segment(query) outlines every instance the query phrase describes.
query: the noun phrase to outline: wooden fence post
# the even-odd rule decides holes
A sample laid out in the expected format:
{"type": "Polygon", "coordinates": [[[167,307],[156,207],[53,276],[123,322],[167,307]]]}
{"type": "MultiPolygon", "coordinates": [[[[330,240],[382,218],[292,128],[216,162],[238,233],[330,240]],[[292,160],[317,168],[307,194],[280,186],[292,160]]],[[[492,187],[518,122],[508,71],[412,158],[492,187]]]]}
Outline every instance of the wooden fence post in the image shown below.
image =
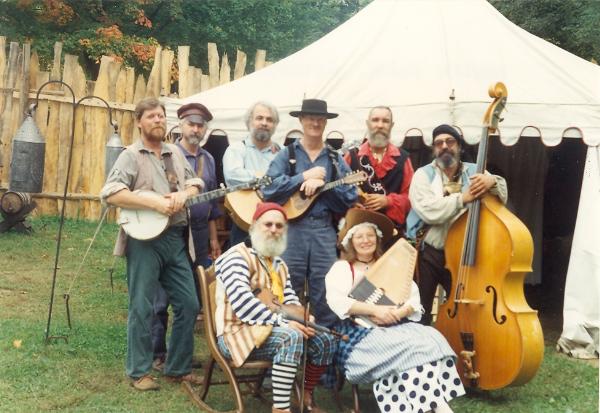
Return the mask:
{"type": "Polygon", "coordinates": [[[234,71],[234,80],[238,79],[244,76],[245,72],[245,69],[247,61],[247,57],[245,53],[239,50],[237,50],[236,57],[236,61],[234,71]]]}
{"type": "Polygon", "coordinates": [[[160,86],[160,96],[169,96],[171,91],[171,69],[174,59],[174,52],[171,50],[164,50],[161,57],[160,78],[161,79],[160,86]]]}
{"type": "Polygon", "coordinates": [[[208,56],[209,72],[210,88],[215,87],[219,85],[219,56],[216,44],[214,43],[208,43],[208,56]]]}
{"type": "Polygon", "coordinates": [[[219,85],[222,85],[230,82],[231,72],[229,63],[227,53],[224,53],[222,61],[219,76],[219,85]]]}
{"type": "Polygon", "coordinates": [[[160,46],[156,46],[154,61],[148,80],[146,88],[146,92],[145,97],[154,97],[158,98],[160,94],[160,77],[161,59],[162,49],[160,46]]]}
{"type": "Polygon", "coordinates": [[[189,95],[189,64],[189,60],[190,46],[178,46],[178,54],[177,58],[179,74],[178,86],[178,90],[179,98],[183,98],[189,95]]]}
{"type": "Polygon", "coordinates": [[[256,52],[255,61],[255,69],[253,70],[257,71],[261,69],[265,66],[266,54],[266,50],[260,49],[259,48],[256,52]]]}

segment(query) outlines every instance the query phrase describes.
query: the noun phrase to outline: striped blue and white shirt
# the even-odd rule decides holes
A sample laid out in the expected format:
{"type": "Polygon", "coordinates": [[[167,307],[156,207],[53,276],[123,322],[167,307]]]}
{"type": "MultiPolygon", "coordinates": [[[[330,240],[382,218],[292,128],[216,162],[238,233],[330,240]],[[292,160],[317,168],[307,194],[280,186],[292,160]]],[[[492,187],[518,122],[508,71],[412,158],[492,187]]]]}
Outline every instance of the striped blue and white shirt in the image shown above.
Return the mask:
{"type": "MultiPolygon", "coordinates": [[[[217,304],[224,302],[223,297],[225,295],[238,319],[244,323],[251,325],[286,325],[281,315],[273,312],[254,295],[250,280],[251,275],[249,264],[240,252],[235,249],[231,249],[216,260],[215,269],[217,282],[216,295],[217,304]]],[[[284,288],[284,304],[301,305],[292,287],[288,276],[284,288]]],[[[224,326],[223,321],[223,310],[218,304],[216,318],[217,335],[222,335],[224,326]]],[[[273,264],[275,271],[279,272],[280,266],[285,264],[280,257],[274,257],[273,264]]],[[[264,270],[268,275],[264,261],[259,257],[262,268],[257,270],[264,270]]],[[[248,249],[253,258],[258,256],[254,249],[248,249]]]]}

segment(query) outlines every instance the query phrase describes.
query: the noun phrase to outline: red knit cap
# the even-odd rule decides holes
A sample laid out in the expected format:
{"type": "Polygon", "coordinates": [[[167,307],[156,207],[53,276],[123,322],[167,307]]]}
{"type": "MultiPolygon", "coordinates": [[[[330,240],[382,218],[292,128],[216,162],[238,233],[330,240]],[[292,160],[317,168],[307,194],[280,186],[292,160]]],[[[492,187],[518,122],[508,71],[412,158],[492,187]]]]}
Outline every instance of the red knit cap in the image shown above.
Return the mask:
{"type": "Polygon", "coordinates": [[[287,220],[287,217],[285,211],[282,206],[274,202],[262,202],[257,205],[256,210],[252,218],[253,222],[254,222],[258,219],[266,212],[272,210],[276,210],[282,213],[285,219],[287,220]]]}

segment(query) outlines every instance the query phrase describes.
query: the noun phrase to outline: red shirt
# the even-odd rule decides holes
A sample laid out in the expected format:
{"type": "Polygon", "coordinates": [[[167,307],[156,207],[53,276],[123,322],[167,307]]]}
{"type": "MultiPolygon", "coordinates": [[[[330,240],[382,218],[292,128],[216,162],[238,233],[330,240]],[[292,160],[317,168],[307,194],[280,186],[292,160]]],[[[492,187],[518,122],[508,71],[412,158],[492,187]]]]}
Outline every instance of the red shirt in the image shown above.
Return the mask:
{"type": "MultiPolygon", "coordinates": [[[[403,166],[403,178],[399,192],[388,193],[387,196],[388,205],[385,211],[378,211],[384,213],[397,224],[404,225],[408,213],[410,209],[410,202],[408,197],[408,193],[410,185],[414,172],[410,159],[407,158],[403,166]]],[[[358,157],[367,156],[371,165],[374,169],[376,175],[381,181],[390,170],[399,167],[394,157],[401,156],[400,150],[394,145],[388,144],[381,163],[374,157],[368,142],[364,142],[359,148],[357,155],[358,157]]],[[[344,159],[350,165],[351,161],[349,152],[344,159]]]]}

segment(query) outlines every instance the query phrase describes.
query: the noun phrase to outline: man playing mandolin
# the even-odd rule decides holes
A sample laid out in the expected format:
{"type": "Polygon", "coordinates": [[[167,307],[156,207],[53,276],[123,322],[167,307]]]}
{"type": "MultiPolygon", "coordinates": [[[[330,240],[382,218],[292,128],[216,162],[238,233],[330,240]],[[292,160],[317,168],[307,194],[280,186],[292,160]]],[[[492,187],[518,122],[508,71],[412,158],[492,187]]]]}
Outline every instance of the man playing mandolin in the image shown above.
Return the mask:
{"type": "Polygon", "coordinates": [[[303,129],[303,137],[290,144],[275,157],[266,174],[274,179],[272,184],[262,189],[265,199],[283,204],[299,190],[307,197],[319,196],[304,216],[290,223],[289,238],[289,247],[282,256],[290,269],[292,284],[296,292],[304,291],[307,282],[311,308],[319,324],[331,326],[339,319],[327,306],[325,296],[325,275],[336,260],[336,232],[334,227],[332,214],[344,214],[357,200],[357,190],[344,184],[318,194],[326,182],[337,180],[348,174],[350,170],[340,155],[324,143],[323,134],[328,119],[335,118],[339,114],[327,112],[327,102],[316,99],[304,99],[301,110],[289,112],[291,116],[298,117],[303,129]]]}
{"type": "Polygon", "coordinates": [[[273,412],[288,412],[290,407],[290,394],[295,376],[303,354],[303,338],[307,338],[308,361],[306,365],[304,388],[305,394],[304,403],[308,411],[319,412],[313,405],[312,391],[335,353],[336,343],[330,334],[319,332],[296,321],[286,320],[275,304],[273,298],[284,307],[288,306],[301,312],[300,303],[291,286],[286,265],[279,256],[287,247],[287,225],[285,212],[281,206],[275,203],[261,203],[257,206],[249,232],[252,244],[252,249],[241,243],[226,251],[215,263],[217,284],[216,291],[216,326],[219,348],[223,356],[233,361],[236,366],[240,366],[247,360],[265,360],[272,361],[273,412]]]}
{"type": "Polygon", "coordinates": [[[451,275],[445,267],[444,247],[449,228],[454,221],[464,212],[467,205],[476,199],[482,197],[489,192],[499,197],[504,204],[508,197],[506,181],[502,177],[486,173],[477,175],[475,164],[462,162],[460,158],[465,142],[456,129],[449,125],[442,124],[433,129],[433,153],[434,159],[431,163],[420,168],[415,172],[409,192],[412,209],[407,220],[407,235],[419,242],[418,271],[418,284],[422,303],[425,312],[421,321],[425,325],[431,324],[431,310],[437,284],[441,284],[447,295],[451,290],[451,275]]]}
{"type": "Polygon", "coordinates": [[[205,184],[197,177],[181,152],[175,145],[163,143],[166,130],[166,112],[163,104],[154,98],[146,98],[136,105],[135,114],[141,138],[123,151],[114,165],[100,194],[102,200],[117,207],[135,209],[150,209],[170,217],[170,224],[167,230],[156,238],[143,241],[127,236],[121,228],[115,249],[115,255],[126,255],[129,302],[128,315],[128,341],[126,373],[132,380],[132,386],[139,390],[157,390],[160,386],[150,374],[153,358],[151,331],[153,312],[153,299],[159,284],[166,290],[174,311],[174,318],[169,350],[164,369],[165,376],[172,380],[199,383],[199,378],[192,374],[193,330],[199,306],[186,250],[187,218],[184,207],[186,199],[198,194],[205,184]],[[151,190],[163,196],[149,198],[136,194],[133,190],[151,190]]]}

